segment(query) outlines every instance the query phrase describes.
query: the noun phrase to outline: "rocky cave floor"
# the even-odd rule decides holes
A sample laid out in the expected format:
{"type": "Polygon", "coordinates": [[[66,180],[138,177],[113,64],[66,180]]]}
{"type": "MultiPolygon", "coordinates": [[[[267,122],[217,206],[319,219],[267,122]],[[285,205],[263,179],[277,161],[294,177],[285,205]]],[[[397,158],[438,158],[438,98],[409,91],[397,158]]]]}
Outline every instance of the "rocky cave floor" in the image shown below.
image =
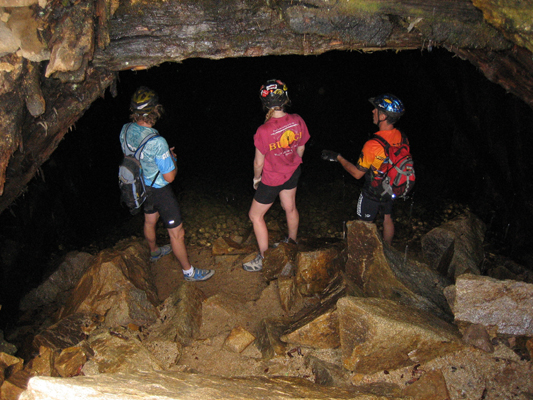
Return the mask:
{"type": "MultiPolygon", "coordinates": [[[[211,280],[196,283],[208,298],[217,294],[226,295],[249,307],[244,320],[238,322],[252,333],[264,318],[288,316],[281,307],[275,281],[268,283],[261,273],[251,273],[243,271],[240,264],[254,257],[254,253],[220,257],[212,255],[213,242],[220,237],[228,237],[237,242],[255,243],[252,227],[247,215],[252,196],[251,191],[238,196],[228,188],[214,192],[207,182],[203,190],[201,185],[196,185],[194,190],[181,190],[178,196],[183,215],[189,257],[193,265],[200,268],[213,268],[217,272],[211,280]]],[[[185,347],[178,363],[174,368],[181,371],[193,371],[226,377],[247,376],[295,376],[313,380],[315,375],[305,361],[305,349],[291,349],[285,357],[277,357],[267,361],[261,360],[261,352],[254,346],[249,346],[241,355],[222,349],[228,331],[195,340],[192,345],[185,347]]],[[[322,240],[343,239],[344,222],[355,219],[355,207],[360,187],[332,182],[327,186],[312,190],[300,186],[297,197],[297,204],[300,214],[299,240],[322,240]]],[[[394,211],[396,231],[393,247],[410,257],[421,261],[421,238],[426,232],[463,213],[467,207],[444,199],[426,200],[416,199],[397,202],[394,211]]],[[[180,266],[172,253],[152,265],[152,271],[160,300],[164,300],[183,280],[180,266]]],[[[130,218],[102,241],[80,249],[93,254],[127,237],[142,235],[142,214],[130,218]]],[[[404,387],[421,373],[416,368],[387,372],[386,383],[382,374],[373,378],[366,375],[361,383],[375,383],[381,385],[397,385],[404,387]]],[[[266,215],[272,243],[284,238],[286,231],[284,213],[278,200],[266,215]]],[[[528,352],[520,341],[504,342],[502,346],[497,346],[496,352],[502,351],[502,358],[508,358],[508,352],[512,350],[522,361],[529,360],[528,352]]],[[[465,393],[461,386],[472,386],[472,382],[450,381],[448,389],[458,393],[470,394],[479,392],[479,388],[472,387],[465,393]]],[[[440,359],[440,363],[471,366],[470,353],[464,352],[456,355],[452,362],[440,359]]],[[[211,319],[202,326],[202,332],[217,332],[219,321],[211,319]]],[[[158,240],[161,245],[168,242],[168,235],[163,226],[158,227],[158,240]]],[[[320,358],[327,360],[330,351],[332,362],[339,357],[334,350],[323,351],[320,358]]],[[[482,366],[477,365],[468,376],[475,381],[474,375],[479,374],[482,366]]],[[[495,255],[487,248],[487,263],[495,255]]],[[[390,388],[384,387],[383,393],[391,393],[390,388]]],[[[480,388],[487,383],[479,381],[480,388]]]]}

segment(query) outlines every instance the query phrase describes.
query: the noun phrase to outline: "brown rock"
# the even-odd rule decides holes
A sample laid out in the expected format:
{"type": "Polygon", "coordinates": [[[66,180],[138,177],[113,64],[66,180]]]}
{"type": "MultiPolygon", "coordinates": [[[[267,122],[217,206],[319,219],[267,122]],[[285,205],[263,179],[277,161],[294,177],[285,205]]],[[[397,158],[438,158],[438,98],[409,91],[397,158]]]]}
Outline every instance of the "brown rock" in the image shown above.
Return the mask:
{"type": "Polygon", "coordinates": [[[151,351],[152,354],[161,366],[165,369],[169,369],[173,366],[177,364],[181,357],[183,349],[183,345],[179,342],[167,340],[163,338],[152,337],[149,341],[143,341],[144,346],[151,351]]]}
{"type": "MultiPolygon", "coordinates": [[[[308,304],[301,309],[300,313],[293,316],[293,321],[286,330],[285,334],[297,331],[316,320],[320,320],[322,315],[331,313],[336,307],[337,301],[344,296],[362,296],[362,291],[351,283],[343,273],[339,273],[330,283],[328,287],[321,293],[319,297],[307,298],[303,298],[309,300],[314,300],[314,304],[308,304]]],[[[328,338],[327,342],[332,343],[328,338]]],[[[331,347],[329,345],[325,347],[331,347]]]]}
{"type": "Polygon", "coordinates": [[[58,376],[58,374],[54,367],[54,363],[57,353],[49,347],[41,346],[39,350],[39,354],[30,361],[27,368],[32,376],[58,376]]]}
{"type": "Polygon", "coordinates": [[[34,16],[34,10],[28,7],[21,7],[12,10],[11,16],[8,22],[8,25],[14,36],[20,40],[20,54],[25,58],[34,62],[40,62],[49,59],[50,55],[46,42],[42,40],[39,35],[39,31],[42,27],[34,16]]]}
{"type": "MultiPolygon", "coordinates": [[[[58,72],[76,72],[86,66],[87,59],[92,56],[92,52],[94,52],[94,24],[92,23],[92,5],[81,3],[77,5],[76,12],[67,13],[54,27],[54,33],[52,37],[49,41],[49,45],[51,49],[50,60],[44,73],[47,78],[58,72]]],[[[84,77],[82,74],[77,80],[84,77]]]]}
{"type": "Polygon", "coordinates": [[[348,260],[346,264],[346,275],[361,288],[365,296],[387,299],[419,309],[433,314],[440,318],[452,322],[452,316],[450,308],[443,293],[445,287],[451,282],[423,264],[406,258],[404,253],[399,252],[389,246],[384,246],[375,224],[359,221],[351,221],[347,223],[348,232],[347,239],[348,260]]]}
{"type": "MultiPolygon", "coordinates": [[[[53,302],[61,294],[69,291],[74,288],[95,257],[85,252],[72,251],[67,254],[55,272],[43,283],[36,288],[30,291],[21,301],[19,307],[22,310],[33,310],[53,302]]],[[[62,303],[59,299],[60,305],[62,303]]]]}
{"type": "Polygon", "coordinates": [[[510,280],[501,281],[488,277],[469,274],[465,274],[458,277],[455,285],[449,290],[454,293],[450,298],[453,303],[452,307],[456,323],[460,325],[467,324],[480,324],[488,328],[494,327],[498,333],[519,336],[533,336],[533,297],[533,284],[529,284],[510,280]]]}
{"type": "Polygon", "coordinates": [[[94,352],[94,356],[84,365],[82,372],[86,375],[121,372],[134,370],[141,371],[162,370],[163,368],[159,362],[145,346],[139,340],[136,333],[124,328],[109,329],[107,328],[102,328],[93,332],[87,340],[89,344],[94,352]]]}
{"type": "Polygon", "coordinates": [[[422,312],[414,308],[402,305],[386,299],[344,297],[338,301],[337,306],[339,321],[341,346],[343,357],[343,364],[346,369],[360,373],[373,373],[378,371],[394,369],[426,361],[461,348],[459,333],[457,328],[427,313],[422,312]]]}
{"type": "Polygon", "coordinates": [[[254,342],[256,338],[251,333],[241,326],[240,326],[233,329],[230,334],[225,340],[223,346],[227,349],[236,353],[240,353],[246,349],[250,344],[254,342]]]}
{"type": "Polygon", "coordinates": [[[56,399],[76,399],[89,392],[91,399],[131,397],[175,400],[198,399],[255,399],[286,400],[296,399],[331,400],[383,400],[383,396],[365,395],[360,395],[351,390],[317,385],[306,379],[290,377],[267,378],[261,377],[235,378],[227,378],[180,372],[151,372],[145,373],[134,372],[118,374],[104,374],[97,376],[84,376],[69,378],[67,383],[65,379],[42,377],[31,378],[27,391],[20,400],[42,400],[49,399],[49,393],[56,393],[56,399]]]}
{"type": "Polygon", "coordinates": [[[265,257],[263,261],[263,268],[262,272],[264,276],[268,281],[276,279],[279,275],[290,276],[295,265],[297,252],[297,245],[292,241],[288,243],[281,242],[277,247],[268,249],[264,255],[265,257]]]}
{"type": "Polygon", "coordinates": [[[154,323],[158,315],[157,310],[152,303],[149,302],[146,293],[130,284],[126,284],[123,290],[120,291],[114,303],[110,308],[105,316],[105,321],[104,325],[108,327],[126,326],[130,324],[144,326],[154,323]]]}
{"type": "Polygon", "coordinates": [[[448,276],[449,275],[448,271],[454,255],[455,236],[453,232],[438,227],[423,236],[421,241],[424,259],[428,264],[428,266],[444,276],[448,276]]]}
{"type": "Polygon", "coordinates": [[[219,335],[220,334],[230,332],[241,318],[244,312],[244,307],[239,300],[226,294],[219,293],[206,299],[206,300],[202,302],[202,322],[199,337],[203,339],[219,335]]]}
{"type": "Polygon", "coordinates": [[[246,245],[240,244],[230,238],[224,237],[220,237],[213,242],[212,253],[214,256],[226,255],[247,254],[255,251],[255,247],[250,245],[246,245]]]}
{"type": "Polygon", "coordinates": [[[6,353],[0,352],[0,385],[9,375],[19,371],[23,369],[24,364],[24,360],[6,353]]]}
{"type": "Polygon", "coordinates": [[[87,360],[87,356],[83,348],[79,347],[71,347],[61,351],[61,353],[55,358],[54,365],[55,370],[63,377],[69,377],[79,375],[83,366],[87,360]]]}
{"type": "Polygon", "coordinates": [[[93,330],[100,320],[98,315],[90,314],[76,313],[62,320],[36,335],[33,341],[34,348],[38,349],[42,346],[49,348],[55,351],[59,351],[66,348],[74,346],[86,339],[88,333],[93,330]]]}
{"type": "Polygon", "coordinates": [[[281,336],[281,340],[292,345],[303,346],[319,349],[336,348],[340,346],[338,315],[335,309],[331,309],[305,325],[281,336]]]}
{"type": "Polygon", "coordinates": [[[304,296],[310,296],[322,292],[328,285],[331,280],[341,269],[341,263],[342,259],[341,254],[342,249],[335,245],[331,247],[308,252],[299,252],[296,259],[297,270],[296,271],[296,285],[298,292],[304,296]]]}
{"type": "Polygon", "coordinates": [[[480,265],[484,258],[483,244],[486,226],[478,217],[468,212],[428,232],[422,239],[422,247],[424,256],[431,266],[438,270],[446,276],[453,278],[465,273],[480,274],[480,265]]]}
{"type": "MultiPolygon", "coordinates": [[[[7,54],[16,52],[20,46],[20,38],[16,37],[6,24],[2,18],[0,21],[0,58],[7,54]]],[[[6,13],[0,12],[0,16],[4,17],[6,13]]]]}
{"type": "Polygon", "coordinates": [[[466,344],[471,345],[486,352],[490,353],[494,353],[494,348],[491,342],[491,339],[489,335],[483,325],[477,324],[473,324],[468,327],[463,335],[462,341],[466,344]]]}
{"type": "MultiPolygon", "coordinates": [[[[140,324],[140,320],[147,322],[152,320],[154,311],[153,307],[158,305],[157,293],[150,274],[148,263],[148,250],[145,245],[135,240],[120,242],[114,249],[104,250],[98,255],[82,277],[59,314],[60,320],[76,312],[94,313],[105,316],[111,309],[133,310],[138,304],[144,304],[143,308],[134,315],[129,315],[130,321],[124,313],[120,319],[121,324],[135,323],[140,324]],[[139,290],[146,292],[146,298],[151,305],[140,300],[139,290]],[[129,303],[124,306],[117,303],[129,303]]],[[[112,319],[113,323],[118,322],[112,319]]]]}
{"type": "Polygon", "coordinates": [[[533,338],[531,338],[527,340],[526,345],[526,349],[528,350],[529,354],[530,360],[533,360],[533,338]]]}
{"type": "Polygon", "coordinates": [[[315,379],[314,378],[315,383],[326,386],[344,387],[351,388],[353,387],[350,381],[351,373],[345,369],[337,365],[320,359],[314,356],[306,356],[304,364],[312,369],[315,379]]]}
{"type": "Polygon", "coordinates": [[[284,311],[288,313],[291,309],[295,300],[297,294],[294,277],[292,276],[278,276],[278,287],[280,299],[280,304],[284,311]]]}
{"type": "Polygon", "coordinates": [[[417,376],[409,381],[417,379],[404,390],[404,394],[418,400],[450,400],[451,398],[447,388],[446,381],[441,371],[432,370],[422,375],[418,380],[417,376]]]}
{"type": "Polygon", "coordinates": [[[0,0],[0,7],[26,7],[38,3],[38,0],[0,0]]]}
{"type": "Polygon", "coordinates": [[[286,344],[280,340],[280,338],[288,326],[288,322],[283,319],[264,319],[261,323],[261,327],[257,335],[257,346],[261,352],[263,359],[268,360],[272,358],[276,355],[284,355],[287,348],[286,344]]]}
{"type": "Polygon", "coordinates": [[[15,373],[11,374],[8,379],[3,382],[0,388],[0,398],[3,400],[17,400],[22,393],[27,389],[27,384],[30,378],[29,372],[25,370],[20,370],[15,373]]]}
{"type": "Polygon", "coordinates": [[[160,308],[160,318],[151,326],[147,330],[147,342],[155,340],[159,341],[166,340],[173,342],[178,342],[184,345],[188,345],[195,339],[199,337],[202,318],[202,303],[206,297],[204,293],[194,283],[188,282],[184,282],[167,298],[160,308]]]}

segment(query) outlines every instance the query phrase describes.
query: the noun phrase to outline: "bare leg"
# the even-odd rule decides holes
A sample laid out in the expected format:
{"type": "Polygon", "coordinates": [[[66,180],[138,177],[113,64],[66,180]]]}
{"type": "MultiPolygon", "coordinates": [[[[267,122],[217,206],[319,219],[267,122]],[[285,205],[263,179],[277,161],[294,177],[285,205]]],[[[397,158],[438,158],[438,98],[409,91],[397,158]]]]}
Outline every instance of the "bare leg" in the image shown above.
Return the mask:
{"type": "Polygon", "coordinates": [[[157,251],[158,247],[156,241],[156,225],[159,218],[159,213],[157,212],[152,214],[144,214],[145,218],[144,225],[144,236],[148,243],[151,252],[157,251]]]}
{"type": "Polygon", "coordinates": [[[296,207],[295,201],[297,188],[287,190],[282,190],[279,195],[281,204],[283,209],[285,210],[288,228],[288,237],[296,242],[299,224],[299,213],[296,207]]]}
{"type": "Polygon", "coordinates": [[[249,211],[249,217],[253,224],[254,231],[260,252],[263,257],[265,252],[268,248],[268,230],[266,224],[264,220],[264,216],[269,209],[273,204],[263,204],[258,202],[254,199],[252,203],[251,207],[249,211]]]}
{"type": "Polygon", "coordinates": [[[385,214],[384,216],[383,229],[383,240],[390,245],[392,245],[392,241],[394,236],[395,230],[393,220],[390,214],[385,214]]]}
{"type": "Polygon", "coordinates": [[[188,257],[187,250],[185,244],[185,232],[183,228],[183,224],[178,225],[180,226],[174,228],[168,229],[171,244],[173,252],[176,257],[181,265],[183,270],[189,270],[191,267],[188,257]]]}

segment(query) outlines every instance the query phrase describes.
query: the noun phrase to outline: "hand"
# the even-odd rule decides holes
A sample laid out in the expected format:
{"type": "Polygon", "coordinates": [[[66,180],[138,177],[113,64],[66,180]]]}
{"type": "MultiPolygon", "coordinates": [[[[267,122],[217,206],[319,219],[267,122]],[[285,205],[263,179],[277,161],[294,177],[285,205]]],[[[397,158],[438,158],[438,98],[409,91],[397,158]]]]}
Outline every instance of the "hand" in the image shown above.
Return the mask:
{"type": "Polygon", "coordinates": [[[173,161],[177,161],[177,157],[174,151],[175,147],[173,147],[169,149],[170,151],[171,156],[173,160],[173,161]]]}
{"type": "Polygon", "coordinates": [[[262,177],[260,176],[258,179],[254,178],[253,179],[253,186],[254,190],[257,190],[258,187],[262,177]]]}
{"type": "Polygon", "coordinates": [[[327,161],[338,162],[338,160],[337,158],[340,154],[336,152],[329,150],[323,150],[321,154],[321,157],[322,159],[327,161]]]}

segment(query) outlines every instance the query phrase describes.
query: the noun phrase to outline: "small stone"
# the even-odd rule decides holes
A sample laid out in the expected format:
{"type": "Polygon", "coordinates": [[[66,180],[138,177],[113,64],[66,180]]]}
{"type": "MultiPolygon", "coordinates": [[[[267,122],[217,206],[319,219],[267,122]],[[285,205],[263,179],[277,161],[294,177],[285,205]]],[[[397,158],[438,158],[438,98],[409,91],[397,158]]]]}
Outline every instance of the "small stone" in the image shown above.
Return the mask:
{"type": "Polygon", "coordinates": [[[224,343],[224,347],[229,350],[238,353],[240,353],[246,349],[249,345],[255,341],[255,336],[253,335],[243,327],[240,326],[233,329],[230,334],[226,339],[224,343]]]}

